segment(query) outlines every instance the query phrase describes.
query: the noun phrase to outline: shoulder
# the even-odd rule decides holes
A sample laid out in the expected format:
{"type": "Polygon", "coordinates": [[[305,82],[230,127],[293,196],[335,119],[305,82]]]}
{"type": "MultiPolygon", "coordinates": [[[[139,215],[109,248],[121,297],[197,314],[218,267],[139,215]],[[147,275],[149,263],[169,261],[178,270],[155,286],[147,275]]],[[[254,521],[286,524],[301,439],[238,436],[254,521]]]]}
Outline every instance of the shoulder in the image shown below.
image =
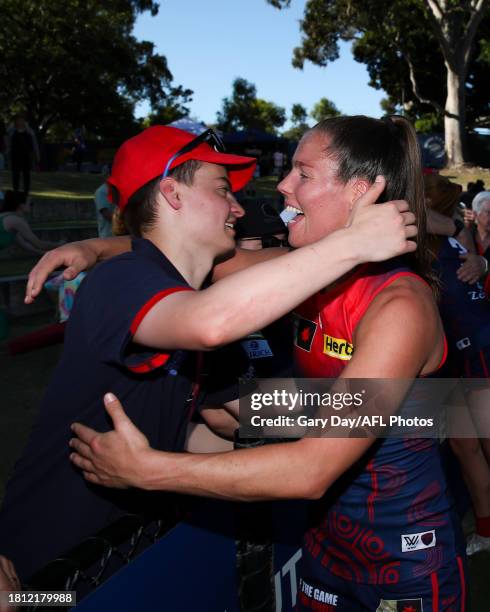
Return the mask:
{"type": "Polygon", "coordinates": [[[108,190],[107,183],[103,183],[96,189],[95,194],[95,196],[98,196],[102,194],[104,195],[108,193],[108,190]]]}
{"type": "Polygon", "coordinates": [[[406,334],[405,326],[419,326],[423,329],[438,322],[438,310],[430,287],[419,277],[410,275],[411,276],[401,276],[385,287],[379,292],[368,307],[362,319],[361,324],[368,322],[371,326],[381,316],[385,324],[391,324],[398,329],[400,333],[406,334]]]}
{"type": "Polygon", "coordinates": [[[394,376],[414,376],[435,370],[441,361],[444,351],[444,335],[437,308],[431,289],[417,276],[401,276],[386,287],[374,298],[361,319],[355,333],[356,353],[363,347],[368,347],[368,352],[373,355],[377,346],[380,355],[385,352],[390,355],[390,372],[392,364],[394,376]]]}
{"type": "Polygon", "coordinates": [[[10,213],[7,212],[3,218],[5,225],[14,228],[18,228],[29,227],[28,221],[22,217],[14,212],[10,213]]]}
{"type": "Polygon", "coordinates": [[[171,286],[188,286],[186,282],[179,276],[170,263],[164,261],[160,263],[135,251],[128,251],[101,263],[87,277],[88,284],[107,293],[116,289],[127,292],[141,292],[145,293],[160,288],[164,289],[171,286]]]}
{"type": "Polygon", "coordinates": [[[128,251],[104,261],[97,265],[88,277],[91,279],[97,279],[101,281],[105,281],[113,278],[117,282],[125,282],[129,275],[135,275],[139,277],[145,277],[152,276],[156,274],[165,276],[166,272],[154,262],[143,257],[133,251],[128,251]]]}

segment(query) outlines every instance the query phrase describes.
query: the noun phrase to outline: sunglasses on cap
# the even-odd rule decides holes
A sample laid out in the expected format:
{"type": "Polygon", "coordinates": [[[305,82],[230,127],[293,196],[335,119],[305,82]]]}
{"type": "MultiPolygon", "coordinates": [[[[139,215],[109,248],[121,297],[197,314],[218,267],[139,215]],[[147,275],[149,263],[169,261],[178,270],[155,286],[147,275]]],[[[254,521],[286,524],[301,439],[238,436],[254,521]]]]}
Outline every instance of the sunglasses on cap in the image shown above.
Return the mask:
{"type": "Polygon", "coordinates": [[[179,157],[188,153],[203,143],[208,143],[218,152],[225,152],[225,146],[222,140],[213,129],[209,129],[204,132],[192,140],[179,150],[169,159],[161,176],[162,179],[168,176],[172,163],[179,157]]]}

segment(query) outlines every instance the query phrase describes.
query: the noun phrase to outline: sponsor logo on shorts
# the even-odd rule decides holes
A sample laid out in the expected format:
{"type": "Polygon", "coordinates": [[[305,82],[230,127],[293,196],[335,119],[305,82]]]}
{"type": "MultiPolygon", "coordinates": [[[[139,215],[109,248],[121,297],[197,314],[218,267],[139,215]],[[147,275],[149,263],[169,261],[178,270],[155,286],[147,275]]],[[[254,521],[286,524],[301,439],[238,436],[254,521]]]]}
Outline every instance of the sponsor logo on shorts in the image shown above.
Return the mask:
{"type": "Polygon", "coordinates": [[[410,534],[405,534],[401,535],[401,540],[402,552],[408,552],[412,551],[421,550],[433,547],[436,545],[436,540],[435,529],[430,531],[425,532],[410,534]]]}
{"type": "Polygon", "coordinates": [[[324,339],[323,346],[323,353],[329,356],[342,360],[351,360],[354,349],[353,345],[346,340],[334,337],[324,334],[323,339],[324,339]]]}
{"type": "Polygon", "coordinates": [[[391,600],[380,600],[379,605],[375,612],[423,612],[423,604],[422,599],[417,599],[391,600]]]}
{"type": "Polygon", "coordinates": [[[294,334],[296,346],[308,352],[310,352],[315,333],[317,328],[317,324],[309,320],[303,318],[296,315],[294,320],[295,334],[294,334]]]}

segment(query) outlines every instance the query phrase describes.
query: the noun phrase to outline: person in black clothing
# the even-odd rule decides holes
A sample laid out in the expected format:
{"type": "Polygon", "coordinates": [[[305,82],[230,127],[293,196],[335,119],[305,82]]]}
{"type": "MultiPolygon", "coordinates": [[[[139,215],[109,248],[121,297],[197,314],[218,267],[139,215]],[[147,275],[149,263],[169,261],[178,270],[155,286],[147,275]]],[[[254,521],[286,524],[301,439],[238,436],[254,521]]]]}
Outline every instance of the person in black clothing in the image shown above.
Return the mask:
{"type": "Polygon", "coordinates": [[[13,191],[19,191],[21,173],[23,181],[23,190],[26,196],[30,189],[30,175],[33,161],[39,161],[37,146],[34,135],[28,126],[23,116],[17,115],[14,119],[14,127],[13,131],[10,135],[10,141],[9,145],[10,153],[10,162],[12,174],[13,191]]]}

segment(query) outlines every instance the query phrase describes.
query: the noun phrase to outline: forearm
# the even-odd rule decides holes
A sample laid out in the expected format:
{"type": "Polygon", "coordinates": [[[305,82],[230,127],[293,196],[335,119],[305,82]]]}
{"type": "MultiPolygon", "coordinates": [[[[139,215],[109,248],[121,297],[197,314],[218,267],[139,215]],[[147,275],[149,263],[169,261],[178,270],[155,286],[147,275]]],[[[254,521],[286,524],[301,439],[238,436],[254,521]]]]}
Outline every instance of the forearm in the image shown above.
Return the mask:
{"type": "MultiPolygon", "coordinates": [[[[277,499],[306,499],[318,496],[317,489],[308,473],[307,463],[311,458],[303,452],[301,441],[287,444],[277,444],[251,449],[244,449],[227,453],[215,453],[202,455],[167,453],[152,450],[148,452],[140,471],[139,481],[134,485],[149,490],[161,490],[230,500],[255,501],[277,499]]],[[[314,465],[310,465],[310,472],[314,474],[314,465]]]]}
{"type": "Polygon", "coordinates": [[[244,249],[236,248],[232,256],[223,261],[214,264],[212,280],[215,282],[232,274],[262,262],[271,260],[288,253],[289,249],[281,247],[270,248],[253,251],[244,249]]]}
{"type": "MultiPolygon", "coordinates": [[[[262,328],[289,312],[308,297],[333,282],[358,264],[359,260],[355,251],[355,244],[349,230],[341,230],[314,244],[289,253],[283,257],[262,263],[222,279],[196,297],[199,301],[199,307],[194,301],[187,306],[200,313],[200,323],[196,320],[196,326],[206,322],[206,327],[210,332],[210,348],[222,345],[262,328]]],[[[192,322],[191,313],[181,312],[182,317],[192,322]]]]}
{"type": "Polygon", "coordinates": [[[203,406],[200,411],[200,414],[208,427],[215,433],[221,436],[223,436],[229,439],[233,439],[234,432],[239,425],[238,420],[228,412],[225,408],[221,407],[203,406]]]}
{"type": "Polygon", "coordinates": [[[469,229],[465,227],[457,236],[457,239],[468,251],[470,253],[476,254],[476,248],[472,233],[469,229]]]}
{"type": "Polygon", "coordinates": [[[96,238],[85,240],[82,243],[93,252],[99,262],[100,261],[105,260],[131,250],[131,240],[129,236],[117,236],[119,237],[101,238],[96,238]]]}
{"type": "Polygon", "coordinates": [[[433,210],[429,209],[427,212],[427,229],[428,233],[436,235],[447,236],[451,236],[454,234],[456,227],[452,219],[433,210]]]}

